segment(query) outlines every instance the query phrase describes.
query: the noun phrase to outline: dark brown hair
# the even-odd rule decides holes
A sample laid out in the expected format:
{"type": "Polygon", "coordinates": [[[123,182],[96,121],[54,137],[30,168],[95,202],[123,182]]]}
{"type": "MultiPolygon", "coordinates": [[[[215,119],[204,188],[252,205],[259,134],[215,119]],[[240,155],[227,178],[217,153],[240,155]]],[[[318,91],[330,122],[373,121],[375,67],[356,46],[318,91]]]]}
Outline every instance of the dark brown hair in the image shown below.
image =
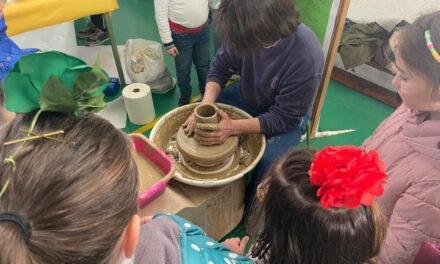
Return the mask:
{"type": "Polygon", "coordinates": [[[409,68],[425,77],[431,84],[440,86],[440,63],[435,61],[427,45],[425,37],[425,31],[430,30],[431,39],[438,53],[440,53],[440,10],[432,13],[421,16],[415,20],[415,22],[405,28],[398,37],[397,49],[400,56],[405,63],[409,68]]]}
{"type": "Polygon", "coordinates": [[[120,252],[120,239],[131,217],[137,212],[136,199],[138,186],[137,169],[131,154],[131,148],[127,137],[106,121],[91,114],[85,114],[79,117],[45,112],[38,119],[34,132],[41,133],[64,130],[65,134],[61,138],[67,142],[62,143],[51,140],[41,139],[5,146],[4,142],[25,136],[23,131],[29,130],[33,114],[19,115],[0,131],[0,183],[2,187],[9,178],[10,183],[6,191],[0,199],[0,213],[11,213],[24,216],[30,224],[32,232],[30,239],[26,242],[17,225],[7,222],[0,222],[0,263],[107,263],[117,257],[120,252]],[[10,164],[3,164],[4,158],[12,157],[16,164],[16,169],[10,164]]]}
{"type": "Polygon", "coordinates": [[[375,205],[371,207],[361,206],[355,209],[335,208],[324,209],[320,204],[317,195],[317,186],[311,185],[308,171],[314,158],[314,151],[306,149],[290,152],[271,167],[265,176],[260,187],[264,189],[265,195],[262,204],[258,205],[251,216],[248,228],[251,234],[257,235],[257,242],[252,251],[252,256],[261,259],[263,263],[292,264],[360,264],[376,256],[379,252],[384,238],[385,226],[379,208],[375,205]],[[260,230],[254,228],[259,220],[262,226],[260,230]]]}
{"type": "Polygon", "coordinates": [[[219,17],[217,25],[217,29],[223,41],[230,45],[234,52],[238,55],[244,55],[259,49],[273,44],[280,39],[288,36],[296,30],[299,23],[299,15],[293,0],[223,0],[219,8],[219,17]]]}

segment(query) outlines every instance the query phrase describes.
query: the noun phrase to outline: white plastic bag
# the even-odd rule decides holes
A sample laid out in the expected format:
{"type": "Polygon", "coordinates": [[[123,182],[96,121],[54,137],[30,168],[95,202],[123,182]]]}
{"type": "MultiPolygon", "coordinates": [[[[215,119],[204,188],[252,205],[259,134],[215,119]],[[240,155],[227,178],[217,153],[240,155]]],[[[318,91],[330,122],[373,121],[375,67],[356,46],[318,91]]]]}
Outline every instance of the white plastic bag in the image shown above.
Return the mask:
{"type": "Polygon", "coordinates": [[[159,93],[163,93],[167,92],[174,87],[173,79],[170,74],[164,63],[162,48],[160,43],[143,39],[129,39],[125,45],[125,58],[126,70],[132,82],[137,83],[146,83],[150,85],[152,92],[159,93]]]}
{"type": "Polygon", "coordinates": [[[165,71],[160,74],[159,74],[158,78],[152,81],[147,83],[150,87],[153,93],[156,93],[161,94],[166,93],[175,87],[176,81],[171,75],[168,69],[166,68],[165,67],[165,71]]]}

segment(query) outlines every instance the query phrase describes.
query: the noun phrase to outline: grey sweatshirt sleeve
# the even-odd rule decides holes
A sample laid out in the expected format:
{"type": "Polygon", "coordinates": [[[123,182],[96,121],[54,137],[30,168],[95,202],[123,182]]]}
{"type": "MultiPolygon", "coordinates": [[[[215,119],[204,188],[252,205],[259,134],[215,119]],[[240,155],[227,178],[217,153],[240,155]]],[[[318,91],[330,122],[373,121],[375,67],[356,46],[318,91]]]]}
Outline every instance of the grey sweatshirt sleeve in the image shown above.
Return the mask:
{"type": "Polygon", "coordinates": [[[181,256],[179,240],[179,228],[175,222],[166,217],[156,217],[146,224],[142,225],[140,234],[139,243],[136,249],[134,261],[135,264],[149,264],[153,263],[172,264],[181,264],[181,256]]]}

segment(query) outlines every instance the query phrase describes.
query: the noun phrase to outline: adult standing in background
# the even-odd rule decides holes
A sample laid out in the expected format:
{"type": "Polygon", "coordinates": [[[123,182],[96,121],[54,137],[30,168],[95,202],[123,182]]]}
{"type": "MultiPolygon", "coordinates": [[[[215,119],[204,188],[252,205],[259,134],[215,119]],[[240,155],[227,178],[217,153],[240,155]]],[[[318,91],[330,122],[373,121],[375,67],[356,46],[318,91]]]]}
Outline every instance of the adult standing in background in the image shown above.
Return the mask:
{"type": "Polygon", "coordinates": [[[252,115],[252,119],[231,120],[225,113],[221,113],[221,120],[218,130],[214,132],[205,132],[194,127],[193,117],[190,117],[184,125],[188,134],[195,131],[203,144],[208,145],[220,144],[229,136],[252,133],[263,133],[268,140],[266,149],[261,161],[253,174],[253,182],[258,182],[262,174],[271,162],[298,144],[300,137],[304,133],[308,119],[307,115],[312,103],[321,79],[324,60],[320,44],[315,34],[306,26],[299,22],[298,13],[294,2],[290,0],[242,0],[240,1],[222,1],[219,8],[218,29],[223,42],[212,62],[207,78],[206,90],[202,102],[207,103],[221,102],[235,106],[242,109],[252,115]],[[240,81],[231,87],[224,89],[226,82],[234,74],[240,75],[240,81]]]}

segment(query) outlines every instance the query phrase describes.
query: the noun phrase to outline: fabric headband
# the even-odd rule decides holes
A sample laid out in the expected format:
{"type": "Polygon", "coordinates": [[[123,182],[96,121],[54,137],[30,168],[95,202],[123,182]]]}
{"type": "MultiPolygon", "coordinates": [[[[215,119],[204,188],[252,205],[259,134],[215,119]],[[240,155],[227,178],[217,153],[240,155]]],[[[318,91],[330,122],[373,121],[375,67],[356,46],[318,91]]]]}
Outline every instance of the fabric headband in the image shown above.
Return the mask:
{"type": "Polygon", "coordinates": [[[23,217],[19,215],[11,213],[0,213],[0,222],[8,222],[16,224],[20,229],[25,240],[27,243],[30,239],[31,235],[31,228],[27,220],[23,217]]]}

